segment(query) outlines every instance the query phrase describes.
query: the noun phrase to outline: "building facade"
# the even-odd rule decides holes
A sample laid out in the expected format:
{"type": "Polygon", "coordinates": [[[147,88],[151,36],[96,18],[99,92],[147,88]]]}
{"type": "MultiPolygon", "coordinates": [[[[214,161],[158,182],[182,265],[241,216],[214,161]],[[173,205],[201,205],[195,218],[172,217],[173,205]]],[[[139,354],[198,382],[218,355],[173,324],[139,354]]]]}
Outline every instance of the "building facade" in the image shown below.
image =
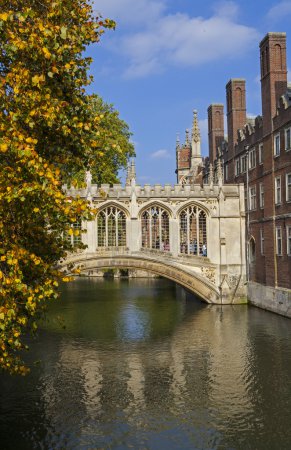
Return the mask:
{"type": "Polygon", "coordinates": [[[261,88],[262,115],[255,118],[248,118],[246,111],[246,84],[244,79],[231,79],[226,86],[227,140],[224,136],[223,121],[223,105],[212,104],[208,109],[209,131],[209,158],[205,161],[204,176],[206,182],[210,172],[215,172],[218,160],[223,165],[224,179],[225,183],[244,183],[246,210],[247,276],[249,283],[249,300],[258,306],[291,316],[291,141],[291,86],[287,83],[286,33],[268,33],[260,44],[261,88]]]}

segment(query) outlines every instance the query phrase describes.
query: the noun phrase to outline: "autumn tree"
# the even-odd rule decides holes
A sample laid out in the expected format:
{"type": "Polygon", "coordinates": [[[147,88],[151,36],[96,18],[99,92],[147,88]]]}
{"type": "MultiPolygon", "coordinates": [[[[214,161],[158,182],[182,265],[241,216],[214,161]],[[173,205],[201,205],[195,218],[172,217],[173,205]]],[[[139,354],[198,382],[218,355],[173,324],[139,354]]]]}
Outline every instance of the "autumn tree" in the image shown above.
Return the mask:
{"type": "Polygon", "coordinates": [[[93,213],[86,201],[67,197],[61,186],[68,175],[84,170],[93,160],[96,167],[103,164],[106,151],[114,160],[116,147],[122,155],[122,149],[112,136],[104,148],[96,142],[96,136],[107,132],[102,126],[104,115],[97,112],[94,103],[86,94],[85,88],[91,81],[88,72],[91,60],[83,54],[88,45],[98,42],[105,28],[114,28],[114,22],[94,17],[92,7],[88,1],[82,0],[1,0],[0,19],[0,250],[0,366],[12,373],[26,373],[27,369],[21,360],[21,352],[25,347],[23,338],[29,330],[35,330],[39,319],[49,301],[57,297],[57,287],[63,276],[56,268],[58,262],[71,248],[66,235],[80,232],[73,225],[77,219],[91,219],[93,213]]]}
{"type": "MultiPolygon", "coordinates": [[[[98,116],[98,130],[93,129],[92,134],[91,145],[94,150],[91,157],[88,161],[88,167],[92,174],[92,181],[97,184],[106,183],[112,184],[120,181],[118,177],[120,169],[126,167],[129,157],[134,156],[134,147],[130,140],[132,134],[126,122],[120,118],[119,113],[112,104],[105,103],[102,98],[96,94],[87,97],[89,109],[92,115],[91,122],[98,116]],[[96,151],[99,157],[95,157],[96,151]]],[[[71,179],[81,182],[84,180],[84,171],[79,171],[77,166],[74,176],[68,171],[68,184],[71,179]]]]}

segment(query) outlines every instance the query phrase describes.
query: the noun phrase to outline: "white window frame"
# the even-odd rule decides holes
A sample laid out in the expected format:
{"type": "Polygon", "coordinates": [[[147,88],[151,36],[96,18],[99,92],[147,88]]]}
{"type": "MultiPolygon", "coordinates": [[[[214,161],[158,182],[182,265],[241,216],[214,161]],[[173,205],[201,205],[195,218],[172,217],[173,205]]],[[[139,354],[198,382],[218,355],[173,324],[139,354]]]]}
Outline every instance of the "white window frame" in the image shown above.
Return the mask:
{"type": "Polygon", "coordinates": [[[280,227],[276,227],[276,255],[278,256],[282,256],[282,228],[280,227]]]}
{"type": "Polygon", "coordinates": [[[289,127],[285,129],[285,151],[290,151],[291,149],[291,127],[289,127]],[[289,132],[289,140],[287,136],[287,135],[289,132]]]}
{"type": "Polygon", "coordinates": [[[277,157],[280,155],[280,133],[278,133],[274,135],[274,156],[277,157]]]}
{"type": "Polygon", "coordinates": [[[240,173],[240,160],[241,159],[237,158],[235,160],[235,176],[238,176],[240,173]]]}
{"type": "Polygon", "coordinates": [[[276,178],[275,176],[275,203],[276,205],[280,205],[282,202],[282,193],[281,180],[281,176],[277,176],[276,178]]]}
{"type": "Polygon", "coordinates": [[[257,149],[253,148],[249,151],[249,169],[252,169],[256,167],[256,150],[257,149]]]}
{"type": "Polygon", "coordinates": [[[252,211],[256,210],[256,186],[253,186],[249,187],[249,210],[252,211]]]}
{"type": "Polygon", "coordinates": [[[290,256],[291,256],[291,226],[286,226],[286,234],[287,250],[287,255],[290,256]]]}
{"type": "Polygon", "coordinates": [[[264,207],[264,184],[262,181],[259,185],[259,204],[261,209],[265,208],[264,207]]]}
{"type": "Polygon", "coordinates": [[[263,228],[260,228],[260,242],[261,254],[264,255],[264,232],[263,228]]]}
{"type": "Polygon", "coordinates": [[[286,176],[286,200],[287,202],[291,202],[291,173],[287,173],[286,176]],[[289,186],[290,188],[290,197],[289,194],[289,186]],[[290,176],[290,181],[288,181],[288,179],[290,176]]]}
{"type": "Polygon", "coordinates": [[[245,173],[247,170],[247,156],[246,154],[242,156],[241,155],[240,161],[241,173],[245,173]]]}
{"type": "Polygon", "coordinates": [[[263,143],[260,143],[258,149],[258,161],[259,165],[263,164],[263,143]]]}

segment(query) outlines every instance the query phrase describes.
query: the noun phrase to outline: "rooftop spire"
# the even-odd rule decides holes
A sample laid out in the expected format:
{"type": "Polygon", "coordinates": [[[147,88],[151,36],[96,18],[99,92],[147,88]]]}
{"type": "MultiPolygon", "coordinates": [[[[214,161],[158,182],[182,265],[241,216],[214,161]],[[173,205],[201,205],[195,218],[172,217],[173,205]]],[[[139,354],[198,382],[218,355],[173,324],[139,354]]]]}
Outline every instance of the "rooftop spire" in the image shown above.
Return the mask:
{"type": "Polygon", "coordinates": [[[132,158],[131,163],[131,180],[134,179],[136,179],[136,171],[135,162],[134,158],[132,158]]]}
{"type": "Polygon", "coordinates": [[[180,135],[181,134],[177,133],[176,138],[176,149],[179,149],[180,147],[180,135]]]}
{"type": "Polygon", "coordinates": [[[190,141],[189,140],[189,129],[186,129],[186,135],[185,144],[186,146],[189,145],[190,141]]]}
{"type": "Polygon", "coordinates": [[[200,142],[201,138],[200,135],[200,131],[198,121],[198,114],[197,110],[194,110],[193,113],[194,117],[193,118],[192,137],[192,144],[195,143],[200,142]]]}
{"type": "Polygon", "coordinates": [[[128,159],[127,166],[126,182],[127,187],[129,184],[130,186],[131,176],[131,169],[130,162],[128,159]]]}
{"type": "MultiPolygon", "coordinates": [[[[199,164],[202,162],[201,157],[201,138],[198,120],[198,114],[197,110],[193,110],[193,117],[192,136],[192,140],[191,144],[192,148],[192,159],[200,158],[199,159],[199,164]]],[[[197,160],[194,164],[194,160],[192,165],[197,164],[197,160]]]]}

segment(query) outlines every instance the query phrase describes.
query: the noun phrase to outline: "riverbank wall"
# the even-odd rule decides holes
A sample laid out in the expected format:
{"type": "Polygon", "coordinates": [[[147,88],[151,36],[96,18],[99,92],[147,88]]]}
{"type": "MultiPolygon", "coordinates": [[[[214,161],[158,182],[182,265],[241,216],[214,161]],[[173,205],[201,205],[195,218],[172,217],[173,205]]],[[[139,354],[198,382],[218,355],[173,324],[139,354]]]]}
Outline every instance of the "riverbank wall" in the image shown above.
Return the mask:
{"type": "Polygon", "coordinates": [[[291,290],[289,289],[269,287],[255,282],[248,282],[248,302],[253,305],[258,307],[281,315],[286,317],[291,318],[291,290]]]}

